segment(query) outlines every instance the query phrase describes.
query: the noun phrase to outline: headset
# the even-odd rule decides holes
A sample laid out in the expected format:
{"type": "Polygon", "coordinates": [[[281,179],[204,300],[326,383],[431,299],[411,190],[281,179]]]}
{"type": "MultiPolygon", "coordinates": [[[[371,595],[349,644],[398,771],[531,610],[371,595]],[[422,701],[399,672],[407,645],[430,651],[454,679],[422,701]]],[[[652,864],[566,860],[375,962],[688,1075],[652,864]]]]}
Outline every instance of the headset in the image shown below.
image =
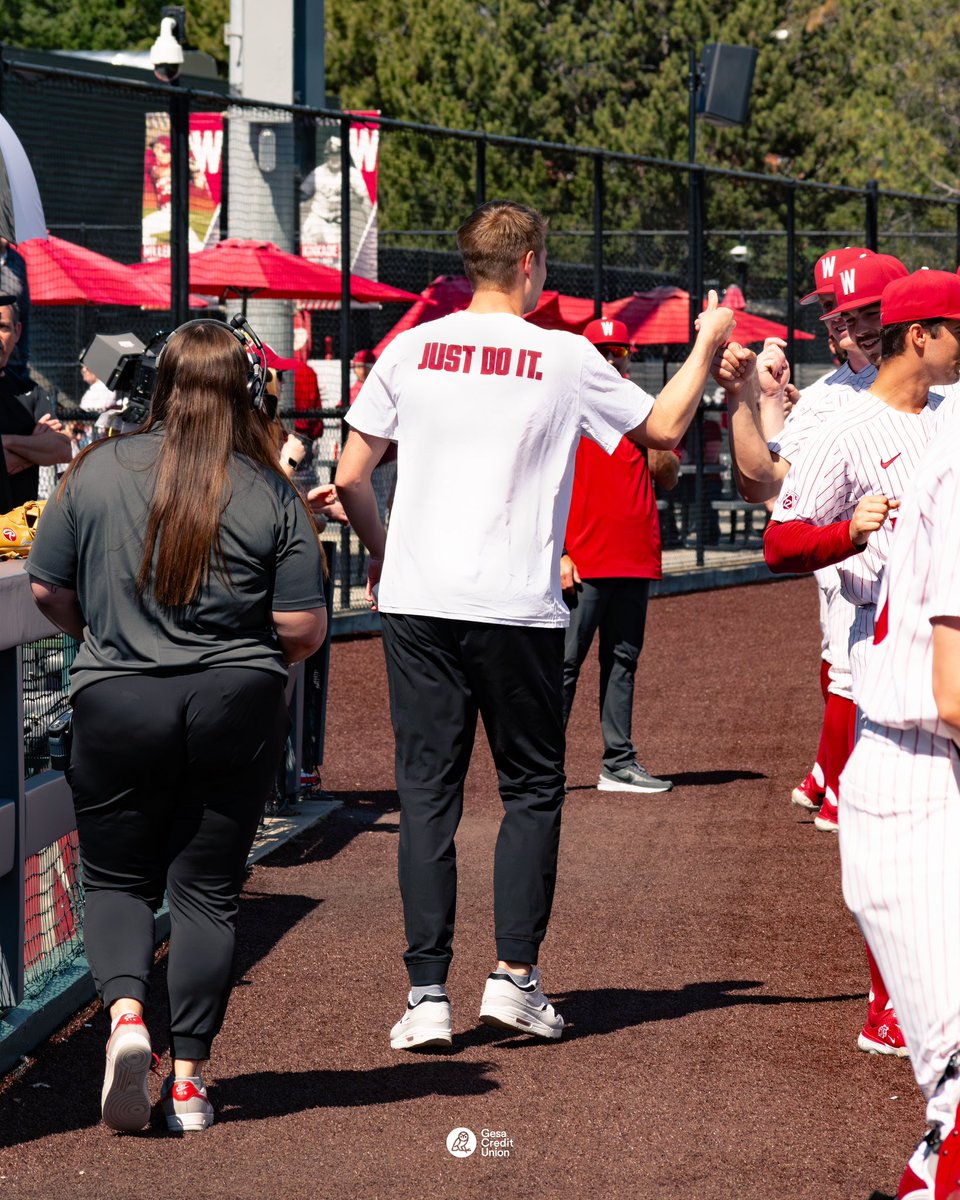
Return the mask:
{"type": "Polygon", "coordinates": [[[155,383],[157,369],[165,347],[172,336],[192,326],[212,324],[227,328],[243,348],[247,361],[247,390],[253,408],[271,421],[276,418],[278,399],[266,392],[268,377],[266,352],[262,342],[243,314],[237,313],[228,322],[213,318],[197,318],[184,323],[169,333],[157,333],[144,352],[140,367],[140,374],[135,391],[149,402],[155,383]]]}

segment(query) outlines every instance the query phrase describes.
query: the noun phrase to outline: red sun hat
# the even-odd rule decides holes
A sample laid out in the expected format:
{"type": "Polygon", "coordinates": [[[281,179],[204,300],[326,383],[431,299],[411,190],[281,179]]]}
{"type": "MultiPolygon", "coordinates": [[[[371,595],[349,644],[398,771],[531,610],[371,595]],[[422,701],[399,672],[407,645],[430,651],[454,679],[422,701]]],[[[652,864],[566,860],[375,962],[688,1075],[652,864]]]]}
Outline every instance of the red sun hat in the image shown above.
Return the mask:
{"type": "Polygon", "coordinates": [[[885,326],[918,321],[942,319],[960,319],[960,277],[956,274],[944,271],[922,269],[902,278],[895,279],[885,287],[881,299],[881,322],[885,326]]]}
{"type": "Polygon", "coordinates": [[[629,347],[630,343],[629,334],[625,323],[617,319],[600,318],[592,321],[584,328],[583,334],[594,346],[602,346],[611,345],[629,347]]]}
{"type": "Polygon", "coordinates": [[[843,247],[829,250],[819,257],[814,267],[815,290],[800,299],[800,305],[807,305],[816,301],[822,296],[833,296],[835,291],[837,273],[853,261],[862,257],[873,256],[875,252],[863,247],[843,247]]]}
{"type": "Polygon", "coordinates": [[[857,259],[838,272],[837,279],[839,286],[836,290],[837,303],[835,308],[819,318],[824,320],[839,314],[880,302],[881,296],[887,284],[910,273],[900,260],[891,255],[877,254],[857,259]]]}

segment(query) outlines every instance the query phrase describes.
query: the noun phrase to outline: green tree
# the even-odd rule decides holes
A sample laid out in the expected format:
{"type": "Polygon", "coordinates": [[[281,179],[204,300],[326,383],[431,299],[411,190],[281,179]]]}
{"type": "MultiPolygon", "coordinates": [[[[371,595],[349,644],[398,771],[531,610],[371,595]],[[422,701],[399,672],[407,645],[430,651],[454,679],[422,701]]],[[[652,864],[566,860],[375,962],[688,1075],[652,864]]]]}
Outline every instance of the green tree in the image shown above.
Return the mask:
{"type": "MultiPolygon", "coordinates": [[[[960,130],[955,101],[960,73],[960,11],[953,0],[907,6],[903,0],[874,0],[866,9],[836,0],[796,0],[785,9],[782,0],[467,0],[454,9],[446,0],[327,0],[328,84],[347,107],[378,108],[391,117],[685,161],[687,154],[687,62],[689,48],[715,41],[753,45],[759,51],[749,122],[744,128],[722,129],[698,122],[698,161],[757,173],[770,181],[760,185],[712,177],[707,188],[710,226],[783,229],[787,177],[863,188],[873,178],[885,188],[947,196],[959,194],[960,130]]],[[[473,151],[388,132],[383,143],[384,223],[389,227],[439,227],[447,212],[461,213],[473,196],[473,151]]],[[[593,180],[590,164],[569,154],[491,151],[488,160],[488,195],[500,189],[545,205],[555,229],[590,227],[593,180]]],[[[682,228],[686,225],[686,177],[654,167],[615,165],[606,172],[607,226],[682,228]]],[[[824,190],[802,189],[797,196],[797,222],[810,229],[842,232],[863,230],[864,201],[824,190]]],[[[951,227],[953,212],[887,201],[880,215],[884,228],[951,227]]]]}
{"type": "MultiPolygon", "coordinates": [[[[152,0],[6,0],[0,11],[0,41],[9,46],[41,50],[147,50],[158,35],[161,5],[152,0]]],[[[221,76],[226,74],[227,56],[222,29],[229,16],[229,0],[193,0],[187,7],[187,34],[189,46],[210,54],[216,60],[221,76]]]]}

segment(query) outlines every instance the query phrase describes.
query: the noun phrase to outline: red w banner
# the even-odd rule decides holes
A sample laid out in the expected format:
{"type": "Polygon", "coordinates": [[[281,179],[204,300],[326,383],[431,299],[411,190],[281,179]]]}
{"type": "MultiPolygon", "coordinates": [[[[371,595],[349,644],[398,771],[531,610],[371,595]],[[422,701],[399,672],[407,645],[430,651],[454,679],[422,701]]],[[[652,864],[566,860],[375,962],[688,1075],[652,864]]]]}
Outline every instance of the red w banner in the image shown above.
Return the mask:
{"type": "MultiPolygon", "coordinates": [[[[190,218],[189,223],[189,248],[192,253],[206,248],[219,240],[223,141],[223,117],[215,113],[191,113],[189,121],[190,218]]],[[[168,113],[148,113],[145,118],[146,134],[143,187],[142,226],[142,256],[145,261],[168,258],[170,253],[172,181],[172,161],[169,117],[168,113]]]]}

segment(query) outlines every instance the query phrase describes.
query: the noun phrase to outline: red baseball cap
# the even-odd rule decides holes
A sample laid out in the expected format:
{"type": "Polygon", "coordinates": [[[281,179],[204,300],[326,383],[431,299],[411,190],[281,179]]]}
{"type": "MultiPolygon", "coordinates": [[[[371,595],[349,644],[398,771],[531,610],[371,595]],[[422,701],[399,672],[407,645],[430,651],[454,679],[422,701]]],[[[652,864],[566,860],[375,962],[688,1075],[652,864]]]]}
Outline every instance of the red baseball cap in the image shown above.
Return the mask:
{"type": "Polygon", "coordinates": [[[293,370],[296,365],[296,360],[292,358],[283,358],[276,354],[269,345],[263,342],[263,346],[267,367],[279,372],[293,370]]]}
{"type": "Polygon", "coordinates": [[[847,266],[851,261],[866,256],[873,256],[875,252],[863,247],[845,247],[828,250],[817,261],[814,268],[815,290],[802,298],[799,304],[806,305],[815,302],[822,295],[833,296],[836,286],[835,281],[837,272],[847,266]]]}
{"type": "Polygon", "coordinates": [[[946,271],[922,269],[904,277],[893,280],[884,289],[881,299],[881,319],[884,326],[917,321],[944,319],[960,319],[960,276],[946,271]]]}
{"type": "Polygon", "coordinates": [[[880,302],[881,296],[887,284],[910,273],[900,260],[890,255],[877,254],[856,259],[839,272],[837,277],[839,286],[835,292],[838,302],[833,310],[821,316],[821,320],[846,312],[880,302]]]}
{"type": "Polygon", "coordinates": [[[611,345],[629,347],[630,343],[628,330],[624,322],[614,319],[600,318],[590,322],[583,331],[583,335],[595,346],[611,345]]]}
{"type": "Polygon", "coordinates": [[[352,361],[353,363],[368,364],[374,364],[376,361],[376,357],[373,351],[369,349],[360,349],[355,352],[352,361]]]}

